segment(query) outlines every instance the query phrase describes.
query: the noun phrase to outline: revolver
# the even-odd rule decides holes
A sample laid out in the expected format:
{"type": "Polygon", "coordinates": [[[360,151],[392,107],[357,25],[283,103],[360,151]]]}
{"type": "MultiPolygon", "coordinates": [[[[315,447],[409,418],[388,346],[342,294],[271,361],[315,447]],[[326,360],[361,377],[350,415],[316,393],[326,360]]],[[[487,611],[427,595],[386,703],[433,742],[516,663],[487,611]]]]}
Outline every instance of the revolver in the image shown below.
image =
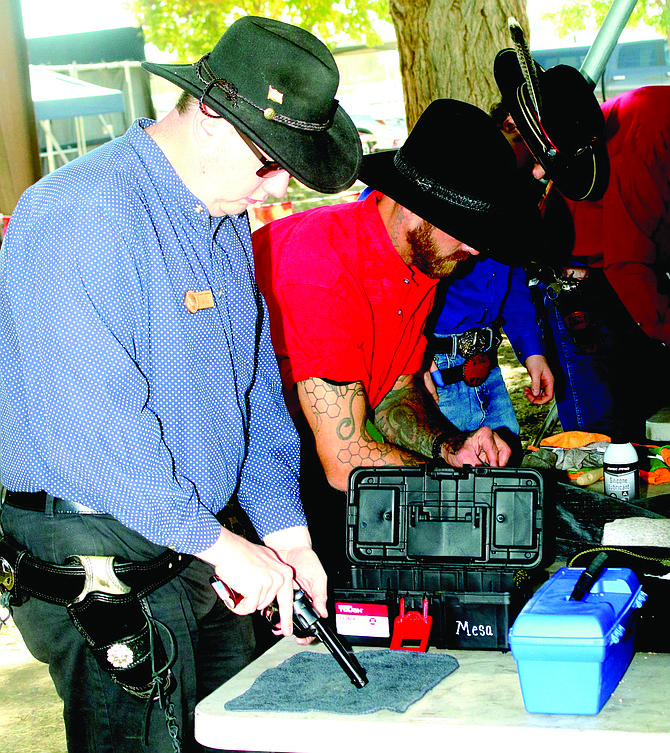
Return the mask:
{"type": "MultiPolygon", "coordinates": [[[[296,589],[294,593],[293,612],[293,621],[295,634],[301,638],[316,635],[326,647],[349,678],[354,686],[360,689],[364,687],[368,682],[367,674],[356,658],[348,643],[337,634],[327,625],[316,611],[306,594],[300,589],[296,589]]],[[[212,578],[211,583],[214,589],[227,606],[234,607],[243,598],[219,579],[212,578]]],[[[278,608],[274,603],[264,609],[263,614],[270,624],[274,627],[278,625],[280,617],[278,608]]]]}

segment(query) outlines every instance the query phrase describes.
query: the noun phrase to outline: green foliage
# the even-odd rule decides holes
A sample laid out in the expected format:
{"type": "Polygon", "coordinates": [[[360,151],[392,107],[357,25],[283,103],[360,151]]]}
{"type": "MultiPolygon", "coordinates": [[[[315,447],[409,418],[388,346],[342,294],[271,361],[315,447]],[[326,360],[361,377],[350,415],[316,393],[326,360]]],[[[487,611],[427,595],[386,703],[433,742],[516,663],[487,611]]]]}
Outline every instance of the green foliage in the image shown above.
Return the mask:
{"type": "Polygon", "coordinates": [[[346,36],[354,41],[374,45],[381,41],[373,26],[377,19],[390,20],[387,0],[338,0],[335,4],[329,0],[127,0],[127,5],[143,28],[146,41],[155,45],[158,49],[176,54],[181,62],[192,62],[214,47],[228,26],[245,14],[273,18],[295,24],[311,31],[326,43],[334,46],[346,36]]]}
{"type": "MultiPolygon", "coordinates": [[[[564,37],[573,32],[588,29],[596,29],[600,27],[611,5],[611,0],[573,0],[554,13],[545,13],[542,18],[553,23],[559,37],[564,37]]],[[[626,27],[632,28],[644,23],[664,35],[669,35],[670,29],[670,0],[638,0],[626,27]]]]}

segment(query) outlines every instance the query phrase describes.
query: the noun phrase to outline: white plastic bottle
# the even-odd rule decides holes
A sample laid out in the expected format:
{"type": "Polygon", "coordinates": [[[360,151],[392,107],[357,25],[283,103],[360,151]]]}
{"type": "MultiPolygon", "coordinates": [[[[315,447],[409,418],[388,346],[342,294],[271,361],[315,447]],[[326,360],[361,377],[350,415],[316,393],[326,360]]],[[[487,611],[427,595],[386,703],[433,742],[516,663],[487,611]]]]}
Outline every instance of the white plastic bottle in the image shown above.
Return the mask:
{"type": "Polygon", "coordinates": [[[639,496],[639,468],[637,452],[631,443],[619,443],[613,442],[607,447],[603,458],[604,490],[607,496],[627,501],[635,499],[639,496]]]}

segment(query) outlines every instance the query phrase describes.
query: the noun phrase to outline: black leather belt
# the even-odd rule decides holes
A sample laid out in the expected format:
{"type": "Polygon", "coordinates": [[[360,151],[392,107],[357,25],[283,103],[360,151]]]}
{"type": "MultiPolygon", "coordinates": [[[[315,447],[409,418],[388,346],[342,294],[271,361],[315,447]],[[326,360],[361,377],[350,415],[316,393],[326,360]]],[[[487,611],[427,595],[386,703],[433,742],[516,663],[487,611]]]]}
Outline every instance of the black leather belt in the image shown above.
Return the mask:
{"type": "Polygon", "coordinates": [[[459,355],[465,358],[477,354],[487,352],[493,347],[497,348],[500,342],[500,338],[497,325],[478,328],[474,328],[460,334],[444,336],[435,335],[432,340],[433,350],[435,354],[444,354],[452,357],[459,355]]]}
{"type": "Polygon", "coordinates": [[[4,503],[23,510],[39,512],[50,514],[104,514],[99,511],[80,503],[67,500],[47,495],[45,491],[35,492],[18,492],[6,490],[5,493],[4,503]]]}
{"type": "MultiPolygon", "coordinates": [[[[0,539],[0,583],[11,595],[13,604],[21,604],[28,595],[59,605],[67,605],[75,601],[84,590],[87,573],[81,564],[69,564],[59,565],[38,559],[9,536],[5,536],[0,539]]],[[[141,598],[171,580],[189,565],[194,557],[169,550],[153,559],[141,562],[129,562],[115,561],[113,567],[117,577],[130,588],[134,596],[141,598]]]]}
{"type": "MultiPolygon", "coordinates": [[[[9,537],[0,537],[0,586],[11,592],[13,604],[21,603],[29,595],[58,605],[69,605],[83,592],[86,580],[85,568],[80,564],[68,564],[60,565],[40,560],[9,537]]],[[[191,555],[184,555],[167,549],[162,555],[144,562],[114,562],[114,573],[140,598],[168,582],[182,571],[193,559],[191,555]]],[[[30,511],[57,514],[104,514],[80,503],[54,497],[43,491],[34,493],[5,490],[4,504],[30,511]]]]}

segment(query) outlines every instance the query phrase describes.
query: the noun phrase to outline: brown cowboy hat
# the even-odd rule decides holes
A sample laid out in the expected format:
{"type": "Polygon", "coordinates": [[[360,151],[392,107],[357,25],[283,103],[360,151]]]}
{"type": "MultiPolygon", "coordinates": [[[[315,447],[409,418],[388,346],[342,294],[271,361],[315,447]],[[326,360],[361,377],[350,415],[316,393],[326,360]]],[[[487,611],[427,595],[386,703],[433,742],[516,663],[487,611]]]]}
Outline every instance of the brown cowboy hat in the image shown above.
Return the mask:
{"type": "Polygon", "coordinates": [[[438,99],[429,105],[416,123],[401,149],[364,155],[360,179],[371,187],[379,190],[438,229],[503,263],[513,265],[525,263],[542,243],[541,217],[524,176],[517,170],[514,152],[490,116],[474,105],[451,99],[438,99]]]}
{"type": "Polygon", "coordinates": [[[609,181],[609,163],[604,136],[605,124],[604,117],[593,91],[593,87],[576,68],[560,64],[545,71],[532,58],[527,64],[534,66],[532,84],[524,74],[516,49],[499,50],[494,62],[494,75],[505,105],[528,147],[557,187],[566,197],[575,201],[588,200],[594,201],[602,198],[609,181]]]}
{"type": "Polygon", "coordinates": [[[272,19],[244,16],[230,26],[213,49],[193,65],[141,63],[145,69],[172,82],[198,99],[234,125],[306,186],[324,193],[334,193],[347,188],[355,181],[361,164],[362,151],[357,129],[335,98],[339,82],[339,73],[333,57],[325,45],[307,30],[272,19]]]}

